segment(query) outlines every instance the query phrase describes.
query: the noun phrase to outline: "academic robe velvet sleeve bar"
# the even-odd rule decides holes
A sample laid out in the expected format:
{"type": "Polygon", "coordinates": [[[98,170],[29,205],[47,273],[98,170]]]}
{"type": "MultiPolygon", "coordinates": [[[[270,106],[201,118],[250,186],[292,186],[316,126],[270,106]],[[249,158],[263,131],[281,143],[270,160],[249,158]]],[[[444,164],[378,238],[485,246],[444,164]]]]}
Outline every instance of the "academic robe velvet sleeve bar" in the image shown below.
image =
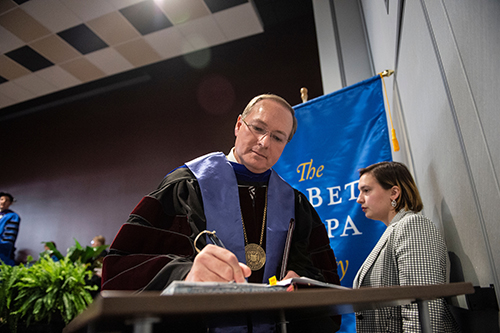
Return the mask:
{"type": "MultiPolygon", "coordinates": [[[[165,177],[158,189],[142,199],[118,233],[111,246],[109,255],[104,258],[102,290],[161,290],[175,280],[182,280],[189,272],[196,252],[192,243],[200,231],[205,230],[206,223],[200,189],[196,179],[189,169],[182,167],[175,170],[165,177]]],[[[326,230],[321,220],[304,195],[294,189],[295,201],[295,213],[296,225],[292,240],[287,269],[293,270],[300,275],[340,285],[334,253],[330,247],[326,230]]],[[[196,245],[201,248],[206,244],[203,236],[196,245]]],[[[280,266],[275,275],[279,276],[280,266]]]]}

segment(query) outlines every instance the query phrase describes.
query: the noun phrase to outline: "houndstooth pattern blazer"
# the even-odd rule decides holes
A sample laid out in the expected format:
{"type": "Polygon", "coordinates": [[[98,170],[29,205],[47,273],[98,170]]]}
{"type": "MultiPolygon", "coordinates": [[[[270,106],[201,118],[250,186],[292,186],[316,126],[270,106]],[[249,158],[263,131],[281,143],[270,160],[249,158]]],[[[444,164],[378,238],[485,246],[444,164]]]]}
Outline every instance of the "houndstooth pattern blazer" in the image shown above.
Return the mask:
{"type": "MultiPolygon", "coordinates": [[[[422,215],[402,209],[393,219],[380,239],[359,270],[353,282],[353,288],[366,287],[404,286],[411,285],[441,284],[447,282],[447,262],[448,258],[447,249],[443,238],[432,221],[422,215]]],[[[416,303],[407,305],[357,312],[356,317],[356,330],[363,333],[390,332],[421,332],[418,316],[418,309],[416,303]]],[[[460,332],[444,298],[428,302],[432,329],[433,332],[460,332]]]]}

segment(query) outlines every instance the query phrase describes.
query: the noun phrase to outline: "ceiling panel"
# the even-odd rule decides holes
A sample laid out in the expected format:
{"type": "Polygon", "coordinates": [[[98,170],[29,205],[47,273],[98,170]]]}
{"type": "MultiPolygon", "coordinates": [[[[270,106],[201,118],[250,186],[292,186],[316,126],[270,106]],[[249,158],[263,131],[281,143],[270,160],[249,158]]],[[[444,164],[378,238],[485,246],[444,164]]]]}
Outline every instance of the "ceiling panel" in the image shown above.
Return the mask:
{"type": "Polygon", "coordinates": [[[15,81],[8,81],[0,85],[0,93],[4,95],[9,97],[10,99],[16,103],[29,99],[36,97],[34,93],[29,91],[21,86],[15,83],[15,81]]]}
{"type": "Polygon", "coordinates": [[[23,47],[16,49],[5,54],[5,55],[13,60],[30,71],[33,72],[49,67],[54,64],[34,50],[28,46],[23,46],[23,47]]]}
{"type": "Polygon", "coordinates": [[[119,12],[112,12],[90,21],[86,23],[99,37],[109,45],[115,45],[140,37],[140,35],[130,22],[125,19],[119,12]]]}
{"type": "Polygon", "coordinates": [[[24,1],[0,0],[0,108],[11,106],[40,96],[154,63],[255,34],[262,33],[264,29],[255,6],[248,0],[176,0],[164,1],[154,0],[32,0],[24,1]]]}
{"type": "Polygon", "coordinates": [[[195,19],[210,15],[211,13],[206,5],[202,1],[196,0],[170,0],[168,1],[158,1],[157,4],[167,15],[169,19],[173,24],[177,25],[195,19]]]}
{"type": "Polygon", "coordinates": [[[142,35],[146,35],[150,33],[165,29],[173,25],[170,21],[155,3],[154,1],[144,1],[119,10],[120,12],[142,35]]]}
{"type": "Polygon", "coordinates": [[[176,26],[166,29],[144,36],[145,39],[161,57],[161,58],[166,59],[171,58],[194,51],[194,47],[193,47],[179,30],[176,26]]]}
{"type": "MultiPolygon", "coordinates": [[[[96,18],[108,13],[112,12],[116,10],[108,1],[102,0],[60,0],[61,4],[67,7],[73,12],[81,19],[85,22],[96,18]]],[[[44,0],[38,0],[41,1],[46,1],[44,0]]],[[[29,0],[34,1],[36,0],[29,0]]]]}
{"type": "Polygon", "coordinates": [[[146,40],[142,39],[136,39],[113,47],[126,59],[135,67],[139,67],[156,62],[160,61],[162,59],[156,51],[150,46],[146,40]]]}
{"type": "Polygon", "coordinates": [[[85,24],[81,24],[76,26],[60,32],[56,34],[64,39],[68,44],[72,46],[83,55],[108,47],[106,43],[89,28],[85,24]]]}
{"type": "Polygon", "coordinates": [[[12,50],[22,46],[24,45],[24,42],[9,31],[1,26],[0,27],[0,54],[4,54],[4,53],[12,50]]]}
{"type": "Polygon", "coordinates": [[[212,15],[225,36],[229,40],[233,40],[259,33],[261,32],[262,26],[257,16],[252,14],[250,7],[253,6],[249,3],[238,6],[230,11],[220,11],[212,15]]]}
{"type": "Polygon", "coordinates": [[[53,66],[36,72],[36,76],[48,82],[59,89],[63,89],[77,85],[82,82],[68,72],[64,70],[58,66],[53,66]]]}
{"type": "Polygon", "coordinates": [[[178,26],[178,28],[181,33],[188,41],[191,45],[196,50],[204,49],[216,45],[221,44],[229,40],[223,35],[222,31],[212,16],[207,16],[190,21],[178,26]]]}
{"type": "Polygon", "coordinates": [[[107,75],[111,75],[132,69],[135,67],[119,53],[115,49],[111,48],[106,48],[96,52],[94,52],[86,58],[97,67],[103,71],[107,75]]]}
{"type": "Polygon", "coordinates": [[[7,107],[5,106],[11,105],[17,102],[17,101],[10,97],[11,96],[5,95],[1,90],[3,89],[0,89],[0,108],[7,107]]]}
{"type": "Polygon", "coordinates": [[[129,6],[143,1],[145,0],[108,0],[108,1],[114,8],[118,10],[129,6]]]}
{"type": "Polygon", "coordinates": [[[246,0],[205,0],[206,5],[207,5],[212,13],[218,12],[243,4],[247,2],[246,0]]]}
{"type": "Polygon", "coordinates": [[[79,17],[66,6],[62,6],[60,1],[56,0],[31,0],[23,4],[22,9],[24,11],[53,33],[56,33],[67,29],[84,22],[79,17]]]}
{"type": "Polygon", "coordinates": [[[78,51],[59,36],[57,35],[49,35],[49,36],[39,39],[29,44],[36,51],[52,62],[56,64],[62,63],[76,58],[81,56],[81,53],[78,51]]]}
{"type": "Polygon", "coordinates": [[[90,62],[87,58],[79,58],[72,61],[61,64],[60,67],[71,74],[82,82],[88,82],[105,77],[105,73],[96,66],[90,62]]]}
{"type": "Polygon", "coordinates": [[[5,55],[0,55],[0,76],[8,80],[12,80],[22,76],[27,75],[31,73],[29,70],[13,60],[5,55]]]}
{"type": "Polygon", "coordinates": [[[0,1],[0,13],[3,13],[7,11],[16,7],[16,4],[14,2],[10,1],[0,1]]]}
{"type": "Polygon", "coordinates": [[[24,76],[14,80],[15,83],[24,88],[32,93],[36,96],[40,96],[45,95],[58,90],[56,86],[50,83],[37,75],[29,76],[24,76]]]}
{"type": "Polygon", "coordinates": [[[44,26],[20,8],[14,8],[13,10],[3,13],[0,17],[0,25],[12,33],[25,42],[29,42],[47,35],[51,32],[44,26]]]}

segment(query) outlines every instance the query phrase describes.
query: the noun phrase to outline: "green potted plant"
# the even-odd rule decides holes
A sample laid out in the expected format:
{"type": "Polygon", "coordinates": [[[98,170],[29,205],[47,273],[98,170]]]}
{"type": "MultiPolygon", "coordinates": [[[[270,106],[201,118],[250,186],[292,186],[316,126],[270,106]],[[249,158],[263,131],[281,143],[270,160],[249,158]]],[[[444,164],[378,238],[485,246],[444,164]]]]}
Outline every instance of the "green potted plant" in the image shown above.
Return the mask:
{"type": "MultiPolygon", "coordinates": [[[[84,249],[75,238],[74,240],[76,244],[69,248],[65,257],[69,257],[72,262],[76,262],[78,259],[80,263],[86,264],[89,263],[92,269],[101,266],[102,262],[100,255],[103,251],[109,247],[109,245],[103,245],[98,247],[94,247],[86,246],[84,249]]],[[[52,242],[43,242],[50,250],[51,254],[56,256],[60,260],[64,258],[64,257],[57,249],[52,242]]]]}
{"type": "MultiPolygon", "coordinates": [[[[69,248],[65,257],[53,247],[51,251],[59,260],[54,262],[49,253],[42,253],[40,259],[32,264],[22,264],[12,267],[0,261],[0,331],[11,332],[31,331],[35,331],[34,327],[41,325],[53,325],[47,331],[55,332],[59,331],[77,315],[84,310],[93,301],[91,291],[96,290],[97,286],[88,283],[93,274],[93,269],[100,254],[107,246],[96,248],[89,247],[83,248],[75,239],[75,246],[69,248]]],[[[46,245],[50,248],[52,244],[48,241],[46,245]]],[[[44,330],[36,329],[38,333],[44,330]]]]}

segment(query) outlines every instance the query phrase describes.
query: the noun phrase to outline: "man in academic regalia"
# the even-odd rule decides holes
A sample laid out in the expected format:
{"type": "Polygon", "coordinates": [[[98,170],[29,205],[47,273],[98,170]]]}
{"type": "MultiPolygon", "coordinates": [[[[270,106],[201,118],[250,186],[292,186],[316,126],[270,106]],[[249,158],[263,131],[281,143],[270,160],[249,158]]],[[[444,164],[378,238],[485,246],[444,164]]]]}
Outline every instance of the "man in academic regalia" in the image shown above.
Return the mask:
{"type": "MultiPolygon", "coordinates": [[[[336,284],[340,284],[335,257],[330,245],[325,227],[315,210],[304,195],[287,184],[272,168],[295,133],[297,124],[293,108],[283,99],[275,95],[260,95],[251,100],[237,120],[234,131],[236,138],[234,147],[227,156],[221,153],[213,153],[199,157],[172,171],[163,180],[157,189],[142,199],[118,233],[110,248],[110,253],[104,260],[102,290],[162,290],[175,280],[195,281],[240,282],[268,283],[270,277],[275,276],[279,279],[303,276],[336,284]],[[201,231],[214,231],[225,247],[213,245],[201,231]]],[[[339,323],[339,317],[332,321],[329,317],[308,324],[308,331],[337,331],[339,323]]],[[[274,327],[253,325],[250,321],[245,328],[237,327],[234,331],[242,332],[275,331],[274,327]]],[[[226,327],[221,331],[231,331],[226,327]]]]}
{"type": "Polygon", "coordinates": [[[9,209],[14,200],[13,196],[8,193],[0,192],[0,259],[6,264],[13,266],[15,265],[14,255],[15,251],[15,244],[19,230],[20,218],[18,214],[9,209]]]}

